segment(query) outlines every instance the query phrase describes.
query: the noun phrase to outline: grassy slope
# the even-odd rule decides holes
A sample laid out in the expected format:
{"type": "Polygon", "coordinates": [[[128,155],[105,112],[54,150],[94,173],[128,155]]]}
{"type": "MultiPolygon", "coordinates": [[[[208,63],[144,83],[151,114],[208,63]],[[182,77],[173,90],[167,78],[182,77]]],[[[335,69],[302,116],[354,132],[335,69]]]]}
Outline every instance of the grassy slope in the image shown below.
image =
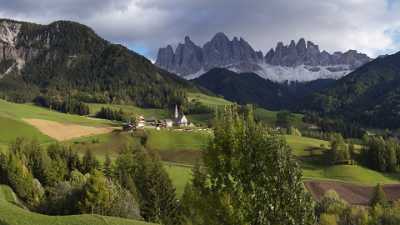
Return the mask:
{"type": "Polygon", "coordinates": [[[374,185],[377,183],[395,183],[399,182],[399,178],[391,174],[384,174],[361,166],[353,165],[333,165],[335,166],[324,165],[322,156],[322,152],[328,148],[330,144],[326,141],[311,138],[292,136],[286,136],[286,140],[293,150],[293,153],[300,158],[303,170],[303,174],[306,179],[328,179],[359,183],[363,184],[374,185]],[[314,157],[310,156],[310,149],[314,149],[314,157]],[[325,146],[325,149],[320,148],[321,145],[325,146]]]}
{"type": "Polygon", "coordinates": [[[52,140],[51,138],[41,133],[39,130],[32,126],[22,121],[0,116],[0,142],[4,145],[14,140],[18,137],[26,137],[31,139],[35,139],[42,143],[44,142],[48,142],[52,140]]]}
{"type": "Polygon", "coordinates": [[[119,132],[115,132],[88,137],[84,137],[71,140],[62,143],[65,145],[70,146],[75,150],[82,153],[89,149],[95,153],[102,160],[106,153],[108,152],[112,157],[122,150],[126,147],[136,147],[140,146],[140,140],[138,137],[134,137],[130,134],[125,132],[119,132]]]}
{"type": "MultiPolygon", "coordinates": [[[[259,120],[272,126],[275,126],[276,116],[278,112],[279,111],[272,111],[261,108],[256,108],[255,113],[254,111],[255,117],[255,118],[259,120]]],[[[294,117],[293,122],[293,126],[297,127],[301,127],[305,124],[302,121],[303,115],[301,114],[293,114],[294,117]]]]}
{"type": "Polygon", "coordinates": [[[202,132],[190,132],[162,130],[158,131],[154,130],[148,130],[148,134],[147,147],[154,150],[165,151],[188,150],[200,150],[204,148],[207,143],[208,137],[209,139],[209,134],[202,132]]]}
{"type": "Polygon", "coordinates": [[[63,216],[48,216],[31,212],[21,208],[16,205],[16,200],[12,191],[8,186],[0,186],[0,224],[5,225],[56,225],[103,225],[143,225],[150,224],[144,222],[125,219],[112,217],[106,217],[95,215],[85,215],[63,216]]]}
{"type": "Polygon", "coordinates": [[[206,105],[211,106],[220,106],[229,105],[233,103],[221,97],[216,97],[203,94],[199,93],[188,93],[188,99],[189,101],[196,100],[206,105]]]}
{"type": "Polygon", "coordinates": [[[55,111],[49,110],[45,108],[39,107],[29,104],[19,104],[7,102],[0,99],[0,117],[3,117],[20,120],[24,118],[31,118],[49,120],[59,122],[63,122],[94,126],[106,126],[110,125],[110,121],[105,120],[93,119],[86,117],[76,115],[60,113],[55,111]]]}
{"type": "MultiPolygon", "coordinates": [[[[323,151],[326,151],[329,146],[327,141],[304,137],[291,136],[287,135],[286,140],[293,150],[293,152],[300,160],[303,173],[305,179],[322,180],[335,180],[370,185],[374,185],[377,183],[399,183],[399,177],[391,174],[380,173],[361,166],[353,165],[340,165],[330,166],[323,165],[323,159],[318,156],[322,156],[323,151]],[[311,160],[309,158],[311,153],[310,149],[314,149],[313,153],[318,155],[311,160]],[[325,149],[320,149],[322,144],[325,149]]],[[[189,167],[173,164],[170,168],[166,167],[174,184],[176,185],[178,193],[182,193],[184,185],[183,184],[189,181],[191,177],[189,167]]],[[[184,158],[180,160],[185,163],[189,163],[194,160],[188,158],[191,156],[185,156],[187,160],[184,158]]],[[[174,151],[165,149],[162,151],[174,151]]],[[[203,140],[205,144],[207,142],[203,140]]]]}
{"type": "Polygon", "coordinates": [[[191,179],[192,175],[192,171],[191,167],[177,164],[170,163],[166,163],[165,162],[164,167],[169,175],[174,186],[175,186],[177,195],[180,199],[184,191],[186,185],[189,180],[191,179]]]}
{"type": "Polygon", "coordinates": [[[17,137],[23,137],[34,138],[43,143],[52,141],[51,138],[41,133],[39,130],[23,121],[24,118],[34,118],[66,123],[72,123],[93,126],[108,126],[112,124],[109,121],[103,120],[92,119],[80,116],[56,112],[29,104],[21,104],[11,103],[0,99],[0,145],[6,145],[12,141],[17,137]]]}

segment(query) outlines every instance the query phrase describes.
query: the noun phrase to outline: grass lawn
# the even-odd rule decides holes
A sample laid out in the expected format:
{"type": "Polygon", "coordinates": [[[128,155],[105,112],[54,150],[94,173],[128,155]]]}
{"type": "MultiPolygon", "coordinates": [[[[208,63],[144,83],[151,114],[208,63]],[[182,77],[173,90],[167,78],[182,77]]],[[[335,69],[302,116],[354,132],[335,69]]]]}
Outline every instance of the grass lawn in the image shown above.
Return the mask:
{"type": "Polygon", "coordinates": [[[84,137],[71,140],[61,143],[74,149],[80,153],[84,153],[88,149],[98,156],[99,160],[103,160],[104,156],[108,152],[112,158],[117,155],[120,151],[127,147],[132,147],[137,148],[141,145],[140,142],[140,138],[136,137],[129,133],[117,131],[115,132],[93,136],[88,137],[84,137]]]}
{"type": "Polygon", "coordinates": [[[205,148],[207,144],[208,140],[210,134],[203,132],[194,131],[190,132],[167,130],[159,130],[161,131],[153,130],[148,130],[147,132],[148,134],[147,147],[154,150],[163,151],[186,150],[200,150],[205,148]]]}
{"type": "Polygon", "coordinates": [[[13,141],[18,137],[26,137],[31,139],[35,139],[41,143],[52,141],[53,140],[49,137],[43,134],[36,128],[22,121],[0,116],[0,144],[5,145],[9,144],[13,141]]]}
{"type": "Polygon", "coordinates": [[[222,97],[216,97],[203,94],[199,93],[188,93],[187,95],[189,101],[196,100],[204,104],[204,105],[213,106],[221,106],[233,104],[233,103],[227,100],[226,100],[222,97]]]}
{"type": "MultiPolygon", "coordinates": [[[[261,121],[271,126],[275,126],[276,119],[277,113],[280,111],[272,111],[262,108],[256,108],[254,112],[254,115],[256,119],[261,121]]],[[[293,121],[293,126],[297,127],[301,127],[305,125],[304,124],[302,120],[303,116],[302,114],[294,114],[296,113],[292,114],[294,116],[293,121]]]]}
{"type": "Polygon", "coordinates": [[[96,215],[84,215],[62,216],[49,216],[41,214],[31,212],[17,206],[17,201],[13,192],[8,186],[0,186],[0,220],[2,225],[70,225],[138,225],[145,225],[150,224],[144,222],[113,217],[108,217],[96,215]]]}
{"type": "Polygon", "coordinates": [[[107,126],[111,125],[110,121],[98,119],[89,118],[87,117],[69,114],[61,113],[44,108],[35,106],[31,104],[21,104],[11,103],[0,99],[0,117],[4,117],[19,120],[26,118],[30,118],[47,120],[66,123],[72,123],[84,125],[95,126],[107,126]]]}
{"type": "Polygon", "coordinates": [[[177,195],[179,199],[181,197],[184,191],[186,184],[191,180],[192,176],[192,168],[189,166],[182,165],[170,163],[164,163],[164,167],[169,175],[174,186],[175,186],[177,195]]]}
{"type": "Polygon", "coordinates": [[[353,165],[336,165],[334,166],[329,166],[321,168],[307,169],[303,169],[303,175],[305,179],[309,179],[318,180],[318,179],[325,180],[336,180],[367,185],[375,185],[378,183],[386,184],[395,183],[399,183],[399,177],[395,175],[381,173],[361,166],[353,165]]]}
{"type": "Polygon", "coordinates": [[[286,140],[289,145],[292,149],[294,154],[297,156],[309,156],[310,154],[310,150],[315,149],[320,149],[320,148],[322,144],[325,148],[325,149],[329,147],[329,142],[322,140],[311,138],[288,135],[285,135],[286,140]]]}

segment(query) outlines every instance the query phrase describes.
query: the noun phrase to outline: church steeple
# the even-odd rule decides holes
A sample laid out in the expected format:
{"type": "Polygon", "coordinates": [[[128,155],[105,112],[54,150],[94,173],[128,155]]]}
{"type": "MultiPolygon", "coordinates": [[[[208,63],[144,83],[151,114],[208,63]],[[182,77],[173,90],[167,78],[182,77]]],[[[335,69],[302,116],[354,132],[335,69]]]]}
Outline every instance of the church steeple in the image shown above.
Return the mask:
{"type": "Polygon", "coordinates": [[[174,113],[175,119],[178,119],[179,115],[178,107],[179,106],[175,105],[175,115],[174,113]]]}

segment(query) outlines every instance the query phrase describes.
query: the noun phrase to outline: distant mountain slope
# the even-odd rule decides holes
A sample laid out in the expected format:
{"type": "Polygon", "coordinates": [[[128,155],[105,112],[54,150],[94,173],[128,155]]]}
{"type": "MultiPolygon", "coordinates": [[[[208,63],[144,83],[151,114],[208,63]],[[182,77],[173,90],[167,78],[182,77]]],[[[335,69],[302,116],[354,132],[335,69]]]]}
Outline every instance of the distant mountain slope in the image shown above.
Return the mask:
{"type": "Polygon", "coordinates": [[[231,40],[223,33],[217,33],[212,39],[201,47],[192,42],[189,37],[185,37],[184,43],[179,44],[175,50],[170,46],[159,49],[156,65],[169,71],[174,72],[188,79],[195,78],[208,71],[217,67],[222,68],[226,68],[239,73],[248,72],[253,72],[266,79],[279,82],[290,81],[310,81],[318,79],[338,79],[371,60],[367,55],[358,52],[354,50],[349,50],[344,53],[338,52],[331,54],[325,51],[320,51],[319,46],[310,41],[305,41],[302,37],[298,42],[292,41],[289,45],[285,45],[281,42],[278,43],[275,49],[271,49],[265,56],[261,51],[255,51],[249,43],[242,38],[235,37],[231,40]]]}
{"type": "Polygon", "coordinates": [[[313,109],[323,113],[335,115],[339,114],[350,120],[357,121],[369,126],[388,128],[400,128],[400,52],[395,54],[379,58],[361,67],[345,77],[337,81],[335,85],[322,92],[313,94],[305,104],[305,108],[313,109]]]}
{"type": "Polygon", "coordinates": [[[290,84],[283,84],[264,79],[253,73],[245,73],[239,74],[223,68],[215,68],[206,73],[198,78],[193,80],[195,84],[203,87],[218,95],[222,95],[227,99],[242,104],[247,104],[252,103],[270,109],[292,109],[296,108],[298,101],[304,97],[304,96],[328,86],[334,81],[332,80],[321,80],[305,83],[294,82],[290,84]]]}
{"type": "Polygon", "coordinates": [[[88,101],[99,102],[130,102],[140,106],[162,107],[170,101],[180,90],[193,88],[189,83],[176,76],[154,66],[150,61],[120,45],[111,44],[100,37],[90,28],[74,22],[64,21],[58,21],[47,25],[43,25],[7,20],[0,20],[0,96],[13,101],[29,101],[37,95],[43,94],[62,97],[69,96],[75,96],[88,101]]]}

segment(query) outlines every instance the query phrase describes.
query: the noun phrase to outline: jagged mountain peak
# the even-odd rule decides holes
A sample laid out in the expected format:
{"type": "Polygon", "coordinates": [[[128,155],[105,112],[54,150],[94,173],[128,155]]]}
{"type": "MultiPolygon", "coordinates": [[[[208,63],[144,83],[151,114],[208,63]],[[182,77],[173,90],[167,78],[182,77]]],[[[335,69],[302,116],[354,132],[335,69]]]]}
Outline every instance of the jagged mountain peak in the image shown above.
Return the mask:
{"type": "Polygon", "coordinates": [[[215,34],[211,41],[215,41],[220,40],[229,41],[229,39],[226,34],[222,32],[219,32],[215,34]]]}
{"type": "Polygon", "coordinates": [[[189,79],[196,77],[209,70],[216,67],[228,68],[236,72],[252,72],[269,79],[276,81],[295,80],[299,81],[312,80],[320,78],[340,78],[353,70],[371,60],[367,55],[358,52],[354,50],[349,50],[344,53],[338,52],[331,54],[324,50],[322,52],[319,46],[312,41],[301,38],[297,41],[291,40],[288,45],[281,41],[273,48],[271,48],[264,56],[262,51],[256,51],[244,38],[238,37],[234,37],[230,40],[224,32],[218,32],[207,42],[201,47],[195,44],[186,36],[184,44],[179,44],[175,52],[169,48],[160,48],[156,63],[157,66],[178,74],[189,79]]]}

